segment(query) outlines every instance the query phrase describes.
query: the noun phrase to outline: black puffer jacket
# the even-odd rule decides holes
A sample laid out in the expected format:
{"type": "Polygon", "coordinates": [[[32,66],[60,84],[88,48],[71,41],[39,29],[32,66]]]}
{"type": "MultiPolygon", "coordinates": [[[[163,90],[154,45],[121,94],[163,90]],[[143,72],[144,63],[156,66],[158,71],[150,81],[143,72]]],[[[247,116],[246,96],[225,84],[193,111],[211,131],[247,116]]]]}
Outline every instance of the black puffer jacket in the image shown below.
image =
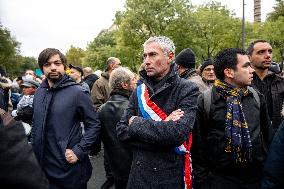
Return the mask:
{"type": "Polygon", "coordinates": [[[106,103],[101,106],[99,114],[99,118],[101,122],[101,138],[104,145],[105,151],[108,155],[112,171],[116,180],[127,180],[129,175],[130,168],[132,160],[132,154],[131,150],[129,146],[118,139],[116,129],[116,125],[119,121],[124,111],[127,107],[129,102],[129,97],[130,95],[128,91],[122,90],[113,90],[110,95],[109,99],[106,103]]]}

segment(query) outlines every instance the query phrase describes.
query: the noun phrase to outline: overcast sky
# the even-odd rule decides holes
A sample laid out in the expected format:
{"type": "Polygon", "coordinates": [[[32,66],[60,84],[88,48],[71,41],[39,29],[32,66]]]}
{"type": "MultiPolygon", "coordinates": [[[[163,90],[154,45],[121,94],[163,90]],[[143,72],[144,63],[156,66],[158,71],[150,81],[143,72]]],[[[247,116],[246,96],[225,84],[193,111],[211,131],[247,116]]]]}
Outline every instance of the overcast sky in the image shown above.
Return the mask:
{"type": "MultiPolygon", "coordinates": [[[[125,0],[0,0],[0,19],[2,24],[11,31],[12,36],[16,38],[17,41],[21,43],[21,54],[25,56],[30,56],[37,57],[38,55],[44,48],[51,47],[57,48],[64,53],[69,49],[71,45],[85,49],[88,43],[92,41],[102,29],[109,28],[114,20],[116,11],[123,10],[125,0]]],[[[242,0],[217,0],[235,12],[237,17],[242,17],[242,0]]],[[[262,0],[262,21],[264,21],[267,13],[272,11],[276,0],[262,0]]],[[[245,15],[246,20],[253,21],[253,0],[246,0],[245,15]]],[[[192,0],[193,4],[200,4],[203,2],[210,2],[210,0],[192,0]]]]}

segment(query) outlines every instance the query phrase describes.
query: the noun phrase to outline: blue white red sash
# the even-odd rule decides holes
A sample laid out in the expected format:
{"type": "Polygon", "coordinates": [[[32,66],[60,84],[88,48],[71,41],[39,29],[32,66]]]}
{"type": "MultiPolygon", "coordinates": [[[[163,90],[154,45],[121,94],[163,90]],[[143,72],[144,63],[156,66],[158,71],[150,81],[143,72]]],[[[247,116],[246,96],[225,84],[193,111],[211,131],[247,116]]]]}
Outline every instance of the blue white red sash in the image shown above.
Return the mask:
{"type": "MultiPolygon", "coordinates": [[[[166,113],[164,113],[162,109],[161,109],[150,99],[147,87],[143,82],[142,84],[137,87],[137,96],[139,109],[141,112],[143,116],[143,118],[150,119],[150,118],[156,121],[161,121],[166,119],[167,117],[166,113]]],[[[191,133],[189,139],[188,144],[186,141],[181,145],[178,147],[174,148],[175,153],[182,155],[184,155],[184,175],[185,189],[192,189],[192,179],[191,175],[192,169],[191,163],[190,152],[189,154],[191,143],[191,133]]]]}

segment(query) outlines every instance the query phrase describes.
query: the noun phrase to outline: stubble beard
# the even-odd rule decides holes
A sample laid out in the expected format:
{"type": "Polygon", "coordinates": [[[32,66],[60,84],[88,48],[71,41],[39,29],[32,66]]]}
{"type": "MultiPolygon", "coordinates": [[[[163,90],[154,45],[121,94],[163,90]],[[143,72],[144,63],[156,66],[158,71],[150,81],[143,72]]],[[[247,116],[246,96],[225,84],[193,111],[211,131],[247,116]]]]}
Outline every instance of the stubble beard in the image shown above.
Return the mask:
{"type": "Polygon", "coordinates": [[[57,72],[58,76],[57,77],[51,76],[53,74],[50,73],[46,76],[48,80],[52,82],[53,83],[55,83],[59,81],[63,76],[60,72],[57,72]]]}

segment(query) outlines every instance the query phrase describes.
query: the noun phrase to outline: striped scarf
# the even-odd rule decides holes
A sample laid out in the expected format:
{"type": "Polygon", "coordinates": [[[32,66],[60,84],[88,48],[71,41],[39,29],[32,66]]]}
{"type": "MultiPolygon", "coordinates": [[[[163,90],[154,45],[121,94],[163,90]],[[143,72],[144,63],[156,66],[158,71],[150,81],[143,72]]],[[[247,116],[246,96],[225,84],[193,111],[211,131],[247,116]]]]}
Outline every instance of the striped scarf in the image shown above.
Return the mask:
{"type": "Polygon", "coordinates": [[[241,102],[241,98],[248,95],[248,88],[238,88],[233,86],[229,84],[224,81],[221,81],[217,79],[214,84],[218,93],[219,93],[227,100],[227,104],[226,125],[225,132],[226,142],[225,151],[229,153],[233,152],[236,163],[245,163],[250,161],[251,159],[252,148],[252,144],[248,127],[243,111],[241,102]]]}

